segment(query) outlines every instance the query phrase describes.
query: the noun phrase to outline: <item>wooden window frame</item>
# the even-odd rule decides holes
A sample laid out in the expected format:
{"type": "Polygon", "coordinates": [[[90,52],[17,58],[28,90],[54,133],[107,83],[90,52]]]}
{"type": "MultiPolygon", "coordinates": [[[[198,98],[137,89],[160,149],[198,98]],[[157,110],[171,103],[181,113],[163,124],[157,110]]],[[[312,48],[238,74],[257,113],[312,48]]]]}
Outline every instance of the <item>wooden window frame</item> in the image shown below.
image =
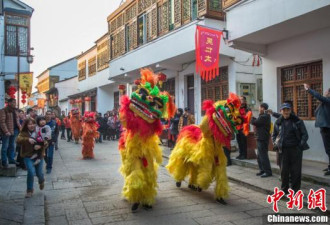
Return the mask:
{"type": "Polygon", "coordinates": [[[86,60],[83,60],[85,61],[79,63],[78,66],[78,81],[81,81],[86,79],[86,60]]]}
{"type": "Polygon", "coordinates": [[[30,55],[30,39],[31,33],[30,35],[31,30],[30,27],[31,21],[30,23],[31,17],[29,16],[23,15],[15,13],[5,13],[4,30],[4,36],[5,44],[4,48],[5,56],[15,56],[19,55],[17,53],[18,35],[18,31],[17,33],[19,27],[27,28],[27,46],[26,53],[20,54],[20,56],[25,56],[30,55]],[[9,54],[7,48],[7,26],[12,26],[16,27],[16,54],[9,54]],[[15,16],[20,17],[28,19],[27,20],[28,25],[20,25],[8,22],[7,16],[15,16]]]}
{"type": "Polygon", "coordinates": [[[202,80],[201,85],[201,103],[206,100],[209,99],[214,101],[224,100],[228,98],[229,91],[228,80],[228,66],[224,66],[219,68],[219,76],[215,78],[215,79],[208,82],[206,82],[202,80]],[[217,87],[219,90],[220,99],[216,99],[216,91],[217,87]],[[211,99],[208,95],[207,91],[213,91],[211,99]],[[222,78],[224,73],[226,73],[226,79],[224,79],[222,78]],[[226,92],[227,94],[227,96],[223,96],[225,95],[226,92]],[[204,92],[203,88],[204,90],[205,88],[205,94],[204,92]],[[202,96],[205,95],[204,97],[202,96]]]}
{"type": "MultiPolygon", "coordinates": [[[[286,100],[291,100],[291,99],[287,99],[287,96],[284,96],[284,88],[292,88],[293,90],[293,98],[292,96],[293,105],[293,109],[295,113],[299,116],[298,103],[298,88],[302,87],[304,83],[307,83],[311,85],[311,86],[315,85],[320,84],[321,90],[318,91],[324,92],[323,91],[323,86],[322,88],[323,80],[323,62],[321,61],[314,61],[316,62],[297,64],[292,66],[284,67],[280,69],[281,89],[281,99],[283,103],[286,100]],[[284,81],[283,76],[283,72],[286,70],[290,70],[288,69],[293,69],[292,80],[288,81],[284,81]],[[297,78],[297,69],[302,68],[307,67],[306,74],[306,78],[300,79],[297,78]],[[311,68],[313,66],[319,66],[321,67],[320,72],[321,73],[320,77],[312,77],[312,73],[311,68]]],[[[313,116],[313,112],[312,108],[313,104],[313,101],[316,101],[312,96],[306,93],[307,99],[307,110],[308,108],[307,116],[300,116],[301,119],[306,120],[315,120],[315,116],[313,116]]]]}

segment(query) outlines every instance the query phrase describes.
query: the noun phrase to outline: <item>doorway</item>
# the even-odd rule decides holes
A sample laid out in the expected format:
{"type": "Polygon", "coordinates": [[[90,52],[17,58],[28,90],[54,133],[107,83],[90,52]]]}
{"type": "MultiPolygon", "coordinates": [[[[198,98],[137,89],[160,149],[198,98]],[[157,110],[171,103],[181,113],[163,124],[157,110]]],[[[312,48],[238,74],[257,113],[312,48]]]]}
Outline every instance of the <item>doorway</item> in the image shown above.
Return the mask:
{"type": "Polygon", "coordinates": [[[187,78],[187,105],[191,114],[194,114],[195,105],[194,96],[194,75],[188,75],[187,78]]]}

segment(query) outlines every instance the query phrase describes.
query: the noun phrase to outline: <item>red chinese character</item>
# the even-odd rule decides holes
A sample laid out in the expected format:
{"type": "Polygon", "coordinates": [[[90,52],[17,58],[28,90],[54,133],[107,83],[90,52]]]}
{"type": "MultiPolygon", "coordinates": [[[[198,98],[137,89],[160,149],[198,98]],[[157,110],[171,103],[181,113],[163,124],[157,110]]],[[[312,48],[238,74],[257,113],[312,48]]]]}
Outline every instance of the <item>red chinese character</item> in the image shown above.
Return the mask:
{"type": "Polygon", "coordinates": [[[300,189],[294,196],[294,191],[291,189],[289,189],[289,194],[286,196],[290,199],[288,203],[287,201],[287,208],[289,209],[293,209],[295,205],[295,208],[296,206],[298,210],[301,210],[303,207],[303,199],[304,195],[302,191],[300,189]]]}
{"type": "Polygon", "coordinates": [[[278,207],[277,203],[284,195],[284,191],[280,190],[276,187],[274,189],[274,195],[268,195],[267,200],[267,201],[269,204],[273,203],[273,210],[274,212],[278,212],[278,207]]]}
{"type": "Polygon", "coordinates": [[[320,189],[316,191],[315,191],[312,189],[311,188],[308,197],[308,209],[313,209],[318,208],[322,210],[324,213],[327,209],[326,204],[326,190],[323,188],[320,189]]]}

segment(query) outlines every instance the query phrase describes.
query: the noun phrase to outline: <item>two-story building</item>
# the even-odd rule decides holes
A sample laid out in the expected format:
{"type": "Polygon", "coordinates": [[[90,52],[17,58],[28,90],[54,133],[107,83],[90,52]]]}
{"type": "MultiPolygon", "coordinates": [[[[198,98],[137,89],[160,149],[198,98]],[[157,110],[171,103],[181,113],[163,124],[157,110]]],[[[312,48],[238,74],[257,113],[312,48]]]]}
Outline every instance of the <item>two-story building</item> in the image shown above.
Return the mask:
{"type": "Polygon", "coordinates": [[[78,76],[73,76],[73,77],[62,80],[55,83],[55,89],[56,89],[58,93],[57,97],[56,97],[58,101],[58,105],[62,112],[63,110],[67,116],[68,114],[71,109],[73,105],[74,104],[70,104],[70,102],[68,96],[78,93],[78,76]]]}
{"type": "MultiPolygon", "coordinates": [[[[30,22],[34,9],[21,1],[17,0],[0,0],[0,45],[1,43],[0,56],[0,109],[5,105],[6,92],[9,86],[14,86],[18,91],[18,74],[30,72],[30,63],[32,63],[32,59],[30,49],[31,31],[30,22]]],[[[20,103],[20,108],[27,104],[20,103]]],[[[18,98],[18,94],[16,91],[15,97],[18,98]]],[[[21,98],[17,100],[20,102],[21,98]]]]}
{"type": "Polygon", "coordinates": [[[239,49],[262,55],[263,93],[264,101],[268,103],[273,110],[279,110],[279,107],[284,100],[292,100],[294,110],[299,117],[304,120],[309,134],[309,144],[312,150],[304,152],[304,158],[326,162],[328,158],[324,152],[324,148],[319,130],[314,127],[315,110],[320,102],[308,95],[303,86],[304,83],[309,83],[313,89],[321,93],[330,87],[330,0],[320,0],[316,1],[304,0],[225,0],[223,5],[225,9],[227,17],[227,28],[229,32],[229,38],[231,45],[234,49],[239,49]]]}
{"type": "MultiPolygon", "coordinates": [[[[195,114],[198,124],[201,120],[202,114],[202,101],[206,99],[218,100],[227,98],[229,91],[244,95],[248,98],[248,102],[252,108],[257,109],[258,104],[262,101],[261,70],[260,66],[252,66],[254,56],[250,53],[243,52],[229,47],[225,40],[221,40],[220,59],[219,67],[220,76],[210,82],[204,82],[195,71],[195,36],[196,26],[200,25],[219,30],[226,29],[225,15],[222,9],[222,0],[128,0],[108,16],[110,47],[109,79],[117,84],[126,84],[128,95],[134,88],[134,80],[138,78],[140,68],[149,67],[155,71],[164,73],[167,77],[162,89],[169,91],[175,97],[176,105],[181,108],[188,107],[195,114]]],[[[115,99],[108,102],[116,102],[115,99]]],[[[109,98],[114,99],[114,95],[109,98]]]]}
{"type": "Polygon", "coordinates": [[[80,108],[81,112],[88,111],[97,111],[103,113],[114,108],[114,106],[119,106],[119,93],[116,84],[108,79],[109,77],[110,42],[108,33],[106,33],[95,42],[95,45],[77,57],[78,63],[78,94],[70,95],[69,98],[72,103],[74,100],[74,106],[80,108]]]}
{"type": "MultiPolygon", "coordinates": [[[[39,94],[39,98],[41,98],[40,102],[45,100],[46,104],[43,104],[45,108],[54,110],[58,113],[61,111],[58,105],[59,95],[58,91],[55,86],[55,83],[70,78],[77,76],[77,61],[76,56],[48,68],[43,72],[37,76],[38,82],[37,87],[39,94]]],[[[72,87],[73,89],[77,89],[77,87],[72,87]]]]}

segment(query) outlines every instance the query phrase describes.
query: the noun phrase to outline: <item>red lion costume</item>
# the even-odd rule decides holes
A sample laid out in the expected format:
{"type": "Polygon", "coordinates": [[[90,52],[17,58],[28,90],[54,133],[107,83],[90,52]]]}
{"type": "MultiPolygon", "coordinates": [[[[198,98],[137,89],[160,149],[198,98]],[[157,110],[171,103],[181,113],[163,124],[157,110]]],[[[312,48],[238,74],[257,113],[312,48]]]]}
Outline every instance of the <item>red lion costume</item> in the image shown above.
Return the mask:
{"type": "Polygon", "coordinates": [[[94,158],[94,151],[93,153],[95,137],[96,138],[100,137],[98,131],[99,125],[95,120],[95,112],[85,112],[84,117],[84,121],[82,125],[83,134],[82,135],[82,151],[83,159],[90,159],[94,158]]]}
{"type": "Polygon", "coordinates": [[[72,134],[72,136],[76,144],[78,144],[81,134],[82,125],[80,112],[78,108],[73,108],[70,113],[71,114],[70,119],[72,134]]]}

